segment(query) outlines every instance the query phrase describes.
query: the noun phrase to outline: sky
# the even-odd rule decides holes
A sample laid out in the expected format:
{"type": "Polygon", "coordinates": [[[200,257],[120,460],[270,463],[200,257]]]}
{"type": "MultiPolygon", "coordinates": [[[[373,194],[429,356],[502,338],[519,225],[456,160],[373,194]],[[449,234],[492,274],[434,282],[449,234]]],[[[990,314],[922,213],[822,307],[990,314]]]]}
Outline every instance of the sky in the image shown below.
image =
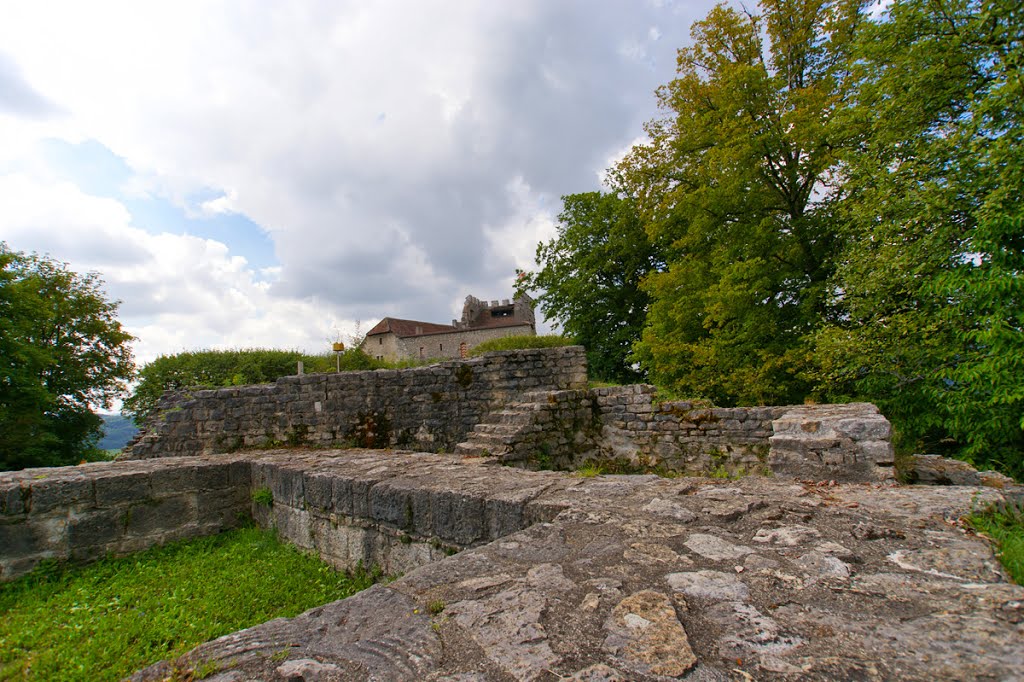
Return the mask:
{"type": "Polygon", "coordinates": [[[554,237],[562,195],[601,189],[605,169],[643,137],[642,123],[658,115],[654,90],[674,77],[676,49],[689,43],[689,27],[714,5],[709,0],[478,0],[307,0],[277,3],[219,1],[129,2],[3,2],[0,24],[0,238],[13,250],[46,254],[79,271],[100,272],[108,297],[121,301],[118,318],[132,335],[138,363],[187,349],[260,347],[326,351],[333,340],[349,341],[385,316],[445,322],[459,317],[466,294],[489,300],[511,298],[516,267],[533,269],[536,244],[554,237]]]}

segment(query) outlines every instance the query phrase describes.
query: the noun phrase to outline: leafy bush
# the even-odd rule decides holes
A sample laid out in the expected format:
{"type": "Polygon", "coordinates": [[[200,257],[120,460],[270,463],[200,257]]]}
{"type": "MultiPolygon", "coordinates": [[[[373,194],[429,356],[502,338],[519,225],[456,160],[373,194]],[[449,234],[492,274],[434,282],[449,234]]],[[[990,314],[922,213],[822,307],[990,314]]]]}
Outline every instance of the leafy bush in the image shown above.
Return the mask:
{"type": "Polygon", "coordinates": [[[475,357],[487,352],[526,349],[558,347],[569,346],[576,343],[573,338],[560,335],[542,335],[538,336],[511,336],[494,339],[481,343],[470,350],[469,355],[475,357]]]}
{"type": "Polygon", "coordinates": [[[342,352],[340,358],[330,352],[309,356],[295,350],[253,349],[190,351],[158,358],[144,367],[139,373],[140,381],[133,393],[124,403],[123,411],[141,425],[153,410],[164,391],[188,388],[214,388],[274,382],[278,378],[296,374],[298,361],[303,361],[305,373],[334,372],[340,362],[341,371],[376,369],[385,366],[356,347],[342,352]]]}

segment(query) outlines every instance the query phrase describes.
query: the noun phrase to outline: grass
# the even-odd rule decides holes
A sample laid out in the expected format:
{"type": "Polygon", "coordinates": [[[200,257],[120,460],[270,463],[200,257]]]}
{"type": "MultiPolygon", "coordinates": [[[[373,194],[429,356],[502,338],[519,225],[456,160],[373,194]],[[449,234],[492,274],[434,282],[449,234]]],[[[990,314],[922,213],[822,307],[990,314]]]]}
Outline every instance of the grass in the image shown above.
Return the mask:
{"type": "Polygon", "coordinates": [[[599,476],[604,472],[601,464],[592,462],[587,462],[576,470],[573,475],[583,478],[591,478],[599,476]]]}
{"type": "Polygon", "coordinates": [[[1024,506],[1019,501],[1017,505],[1005,504],[990,507],[984,510],[974,512],[964,520],[979,533],[989,538],[995,543],[997,556],[1014,583],[1024,586],[1024,506]]]}
{"type": "Polygon", "coordinates": [[[253,490],[251,494],[251,498],[254,503],[260,505],[273,506],[273,494],[269,487],[264,486],[253,490]]]}
{"type": "Polygon", "coordinates": [[[322,561],[278,540],[272,531],[244,528],[215,536],[171,544],[126,557],[102,560],[87,566],[66,567],[50,564],[17,581],[0,586],[0,680],[117,680],[155,662],[180,655],[204,641],[281,616],[294,616],[312,607],[350,595],[372,585],[377,576],[364,571],[348,574],[336,571],[322,561]]]}

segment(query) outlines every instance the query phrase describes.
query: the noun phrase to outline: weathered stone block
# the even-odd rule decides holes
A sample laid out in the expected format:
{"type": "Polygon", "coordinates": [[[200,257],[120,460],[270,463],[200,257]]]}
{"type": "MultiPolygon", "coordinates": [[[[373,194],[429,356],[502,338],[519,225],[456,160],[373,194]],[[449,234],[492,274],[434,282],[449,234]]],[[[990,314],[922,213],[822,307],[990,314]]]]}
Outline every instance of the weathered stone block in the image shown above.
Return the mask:
{"type": "Polygon", "coordinates": [[[20,515],[26,511],[23,499],[28,494],[27,490],[23,492],[21,487],[18,483],[12,482],[0,485],[0,514],[7,516],[20,515]]]}
{"type": "Polygon", "coordinates": [[[857,460],[871,462],[880,465],[886,465],[891,464],[894,460],[894,451],[892,443],[887,440],[883,441],[871,441],[861,442],[857,444],[857,460]]]}
{"type": "Polygon", "coordinates": [[[297,508],[301,508],[304,503],[303,473],[301,469],[293,469],[285,467],[279,467],[270,472],[269,483],[275,502],[297,508]]]}
{"type": "Polygon", "coordinates": [[[45,527],[41,524],[28,522],[5,524],[0,525],[0,548],[3,548],[3,556],[7,558],[28,556],[40,553],[45,550],[51,540],[47,536],[45,527]]]}
{"type": "Polygon", "coordinates": [[[303,484],[305,495],[305,499],[307,506],[326,510],[334,510],[334,504],[333,495],[334,481],[333,477],[323,473],[315,472],[305,474],[303,484]]]}
{"type": "Polygon", "coordinates": [[[385,483],[381,483],[372,487],[369,492],[369,517],[375,521],[389,525],[399,529],[412,530],[414,518],[413,501],[409,491],[391,486],[385,483]]]}
{"type": "Polygon", "coordinates": [[[114,473],[95,478],[95,496],[97,507],[108,507],[122,503],[135,501],[148,498],[151,494],[148,474],[140,472],[134,473],[114,473]]]}
{"type": "Polygon", "coordinates": [[[274,526],[282,538],[304,549],[313,549],[313,535],[309,512],[279,504],[275,504],[272,509],[272,514],[274,521],[274,526]]]}
{"type": "Polygon", "coordinates": [[[466,546],[471,545],[485,536],[485,509],[483,500],[453,492],[437,492],[432,497],[431,504],[434,533],[443,540],[466,546]]]}
{"type": "Polygon", "coordinates": [[[150,489],[154,497],[178,494],[196,489],[196,467],[193,463],[180,466],[172,466],[154,470],[150,475],[150,489]]]}
{"type": "Polygon", "coordinates": [[[243,519],[250,516],[251,491],[247,488],[232,488],[216,491],[204,491],[195,494],[196,523],[206,526],[210,525],[220,528],[234,527],[243,519]]]}
{"type": "Polygon", "coordinates": [[[48,512],[58,508],[64,508],[74,505],[94,505],[93,485],[91,479],[85,478],[72,478],[62,477],[57,479],[33,481],[28,498],[28,509],[31,514],[39,514],[48,512]]]}
{"type": "Polygon", "coordinates": [[[69,545],[73,553],[80,548],[104,545],[114,542],[123,535],[125,526],[127,520],[124,509],[111,509],[92,512],[76,517],[72,517],[68,524],[68,537],[69,545]]]}
{"type": "Polygon", "coordinates": [[[125,513],[126,522],[124,531],[129,535],[152,535],[195,522],[196,516],[195,502],[193,497],[189,495],[179,495],[172,497],[130,505],[125,513]]]}

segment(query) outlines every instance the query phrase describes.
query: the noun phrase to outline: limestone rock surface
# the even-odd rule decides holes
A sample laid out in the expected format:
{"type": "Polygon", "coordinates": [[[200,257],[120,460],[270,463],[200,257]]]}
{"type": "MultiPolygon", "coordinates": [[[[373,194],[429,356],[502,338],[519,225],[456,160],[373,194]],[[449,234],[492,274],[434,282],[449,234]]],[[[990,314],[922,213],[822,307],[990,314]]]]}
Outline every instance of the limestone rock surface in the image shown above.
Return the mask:
{"type": "Polygon", "coordinates": [[[135,675],[135,680],[161,680],[216,660],[219,679],[279,682],[300,675],[323,680],[717,680],[1024,680],[1024,588],[1009,583],[987,542],[957,520],[976,505],[1000,502],[1004,493],[993,488],[801,483],[781,477],[727,481],[639,476],[582,478],[548,472],[519,471],[479,461],[413,453],[288,452],[253,454],[253,471],[306,466],[303,491],[276,483],[278,493],[298,502],[324,488],[315,476],[346,482],[333,488],[333,505],[343,505],[350,523],[372,517],[379,532],[434,529],[452,542],[466,537],[465,549],[452,556],[426,554],[399,579],[288,619],[279,619],[206,643],[176,661],[157,664],[135,675]],[[704,512],[725,503],[743,511],[737,515],[704,512]],[[410,508],[411,518],[391,513],[410,508]]]}

